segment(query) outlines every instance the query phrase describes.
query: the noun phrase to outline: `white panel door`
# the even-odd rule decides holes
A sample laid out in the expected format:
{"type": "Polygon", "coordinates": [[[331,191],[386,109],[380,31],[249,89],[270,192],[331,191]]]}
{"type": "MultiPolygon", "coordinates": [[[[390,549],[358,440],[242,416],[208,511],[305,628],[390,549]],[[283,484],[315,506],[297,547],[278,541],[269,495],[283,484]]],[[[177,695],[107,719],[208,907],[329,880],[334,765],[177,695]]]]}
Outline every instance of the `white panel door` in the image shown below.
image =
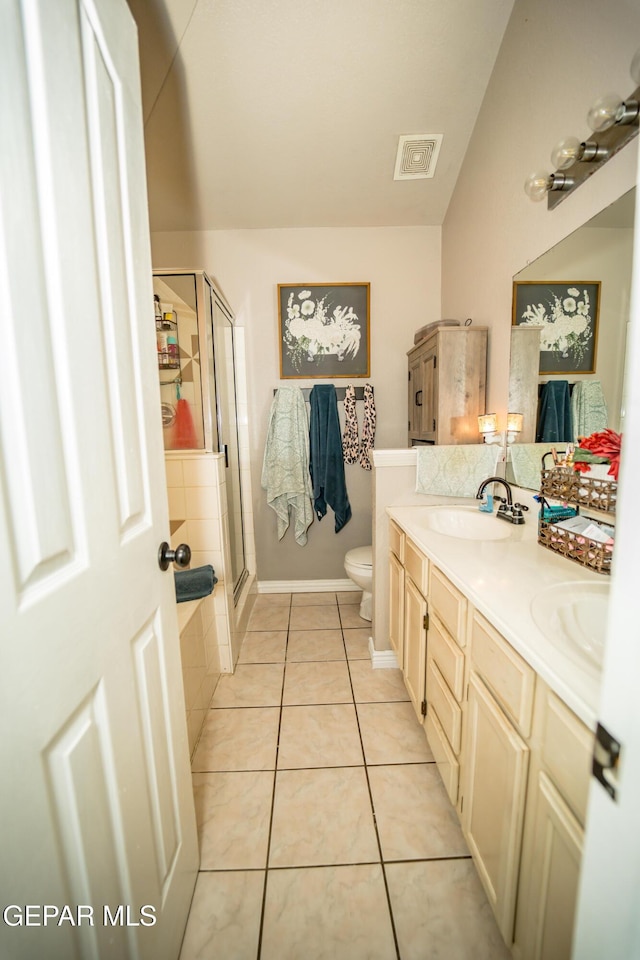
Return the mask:
{"type": "Polygon", "coordinates": [[[0,458],[0,904],[9,909],[0,925],[0,955],[14,960],[92,958],[176,960],[198,867],[172,572],[160,572],[156,552],[168,529],[154,327],[136,29],[123,0],[2,0],[0,15],[0,458]]]}

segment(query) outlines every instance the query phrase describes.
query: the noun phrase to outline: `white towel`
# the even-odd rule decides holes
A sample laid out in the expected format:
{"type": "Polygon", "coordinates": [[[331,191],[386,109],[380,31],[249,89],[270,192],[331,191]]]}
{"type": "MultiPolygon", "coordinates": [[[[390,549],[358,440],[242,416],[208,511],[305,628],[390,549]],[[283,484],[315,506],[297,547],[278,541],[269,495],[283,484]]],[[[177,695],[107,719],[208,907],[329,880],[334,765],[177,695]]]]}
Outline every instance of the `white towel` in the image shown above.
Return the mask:
{"type": "Polygon", "coordinates": [[[458,497],[475,497],[482,481],[495,474],[497,461],[502,449],[499,445],[477,444],[422,446],[417,448],[417,460],[416,493],[458,497]]]}
{"type": "Polygon", "coordinates": [[[283,538],[289,526],[291,513],[294,518],[295,541],[301,545],[307,544],[307,530],[313,520],[312,489],[309,468],[309,419],[302,391],[297,387],[281,387],[276,392],[271,407],[264,456],[261,485],[267,491],[267,503],[275,511],[277,518],[278,541],[283,538]]]}
{"type": "MultiPolygon", "coordinates": [[[[517,486],[539,491],[541,482],[542,458],[544,454],[549,452],[555,446],[559,454],[564,454],[566,444],[563,443],[519,443],[511,445],[508,449],[507,478],[508,482],[514,482],[517,486]]],[[[547,469],[554,466],[550,457],[545,461],[547,469]]]]}

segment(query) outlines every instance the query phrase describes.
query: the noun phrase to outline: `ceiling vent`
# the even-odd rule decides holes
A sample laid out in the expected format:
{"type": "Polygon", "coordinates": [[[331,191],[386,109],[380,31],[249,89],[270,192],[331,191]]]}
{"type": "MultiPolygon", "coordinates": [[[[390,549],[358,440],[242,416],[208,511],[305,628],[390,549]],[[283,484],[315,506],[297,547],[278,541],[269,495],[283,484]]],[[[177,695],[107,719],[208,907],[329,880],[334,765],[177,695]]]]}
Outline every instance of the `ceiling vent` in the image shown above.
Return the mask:
{"type": "Polygon", "coordinates": [[[398,146],[394,176],[394,180],[403,180],[433,178],[443,136],[442,134],[421,134],[400,136],[398,146]]]}

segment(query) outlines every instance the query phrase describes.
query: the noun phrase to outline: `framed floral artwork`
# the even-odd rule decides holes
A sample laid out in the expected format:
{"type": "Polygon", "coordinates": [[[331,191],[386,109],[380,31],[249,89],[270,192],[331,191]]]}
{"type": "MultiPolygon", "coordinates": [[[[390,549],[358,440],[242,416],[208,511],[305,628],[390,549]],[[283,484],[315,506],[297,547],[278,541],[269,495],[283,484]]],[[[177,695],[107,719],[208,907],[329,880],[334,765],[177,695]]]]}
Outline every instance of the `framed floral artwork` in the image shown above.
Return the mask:
{"type": "Polygon", "coordinates": [[[280,346],[280,378],[349,378],[370,377],[370,283],[335,283],[330,284],[278,284],[278,295],[280,346]]]}
{"type": "Polygon", "coordinates": [[[542,281],[515,281],[513,285],[513,325],[541,326],[539,374],[556,374],[595,373],[600,291],[601,281],[574,281],[570,282],[542,281]]]}

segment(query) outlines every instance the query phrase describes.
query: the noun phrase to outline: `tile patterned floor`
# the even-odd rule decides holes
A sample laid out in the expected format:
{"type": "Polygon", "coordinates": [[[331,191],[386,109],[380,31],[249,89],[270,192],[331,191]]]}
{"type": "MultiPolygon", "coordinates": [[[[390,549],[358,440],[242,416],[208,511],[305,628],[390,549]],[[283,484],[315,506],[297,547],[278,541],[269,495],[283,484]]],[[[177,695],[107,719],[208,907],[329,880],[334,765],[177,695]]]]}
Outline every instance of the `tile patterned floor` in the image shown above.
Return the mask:
{"type": "Polygon", "coordinates": [[[256,602],[234,675],[220,678],[192,764],[201,857],[201,864],[180,960],[442,960],[508,960],[510,954],[504,946],[424,736],[397,670],[372,670],[368,649],[369,625],[358,616],[357,593],[261,595],[256,602]]]}

